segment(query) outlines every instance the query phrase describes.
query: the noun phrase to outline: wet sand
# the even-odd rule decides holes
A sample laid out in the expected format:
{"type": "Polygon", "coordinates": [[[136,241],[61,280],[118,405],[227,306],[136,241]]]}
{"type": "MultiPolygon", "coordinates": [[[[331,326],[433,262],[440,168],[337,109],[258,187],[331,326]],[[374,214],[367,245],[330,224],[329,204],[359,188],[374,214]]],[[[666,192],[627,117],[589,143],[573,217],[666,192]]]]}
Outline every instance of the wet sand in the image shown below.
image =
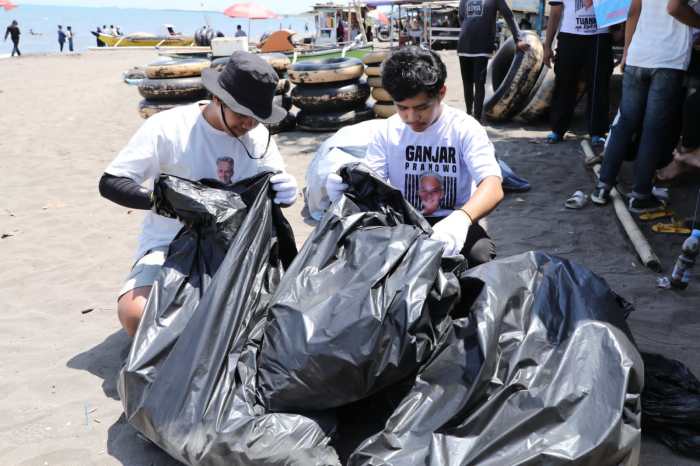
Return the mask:
{"type": "MultiPolygon", "coordinates": [[[[136,108],[140,97],[135,88],[122,84],[121,73],[134,65],[142,65],[156,58],[154,51],[107,51],[68,56],[47,56],[0,60],[0,229],[0,305],[0,352],[0,465],[168,465],[177,463],[139,437],[124,420],[116,389],[116,375],[130,343],[115,317],[115,294],[129,268],[142,215],[106,201],[97,193],[97,182],[105,167],[141,124],[136,108]]],[[[696,335],[700,334],[700,279],[683,292],[656,289],[656,274],[642,267],[610,207],[599,208],[590,204],[579,212],[565,209],[562,204],[577,188],[589,192],[593,175],[584,167],[578,141],[573,138],[553,147],[540,143],[547,126],[528,127],[509,124],[488,126],[499,156],[534,186],[530,193],[510,194],[487,221],[502,257],[536,248],[581,262],[605,278],[617,292],[636,305],[629,322],[641,349],[680,359],[700,376],[700,353],[696,335]]],[[[305,170],[317,146],[328,135],[293,132],[276,136],[289,168],[303,186],[305,170]]],[[[642,465],[695,465],[645,436],[642,451],[642,465]]],[[[668,274],[684,237],[656,235],[643,226],[668,274]]],[[[448,104],[463,108],[457,61],[453,53],[443,53],[449,66],[448,104]]],[[[313,227],[302,218],[302,200],[286,211],[300,246],[313,227]]],[[[674,191],[674,207],[686,215],[693,213],[688,189],[674,191]]]]}

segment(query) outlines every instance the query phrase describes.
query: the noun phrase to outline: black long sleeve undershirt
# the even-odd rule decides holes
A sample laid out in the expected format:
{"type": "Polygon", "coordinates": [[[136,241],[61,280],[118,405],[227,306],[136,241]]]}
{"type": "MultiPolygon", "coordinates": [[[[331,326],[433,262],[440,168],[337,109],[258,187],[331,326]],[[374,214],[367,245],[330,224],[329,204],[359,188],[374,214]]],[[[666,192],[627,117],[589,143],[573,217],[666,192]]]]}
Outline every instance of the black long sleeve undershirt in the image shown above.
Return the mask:
{"type": "Polygon", "coordinates": [[[133,180],[127,177],[118,177],[104,172],[99,182],[99,191],[102,196],[122,206],[135,209],[150,210],[152,206],[151,195],[150,191],[137,183],[133,180]]]}

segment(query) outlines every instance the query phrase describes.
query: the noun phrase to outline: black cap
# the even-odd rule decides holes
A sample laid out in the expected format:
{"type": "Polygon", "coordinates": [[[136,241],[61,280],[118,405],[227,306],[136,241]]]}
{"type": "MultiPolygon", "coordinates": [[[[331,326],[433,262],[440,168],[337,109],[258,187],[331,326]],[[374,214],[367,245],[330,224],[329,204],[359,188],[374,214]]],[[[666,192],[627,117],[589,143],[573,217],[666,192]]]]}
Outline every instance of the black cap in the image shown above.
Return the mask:
{"type": "Polygon", "coordinates": [[[235,51],[231,56],[228,63],[221,71],[211,68],[202,71],[202,80],[204,87],[217,97],[228,107],[235,112],[252,117],[265,124],[275,124],[282,120],[288,113],[282,108],[272,104],[279,78],[272,66],[255,54],[243,51],[235,51]]]}

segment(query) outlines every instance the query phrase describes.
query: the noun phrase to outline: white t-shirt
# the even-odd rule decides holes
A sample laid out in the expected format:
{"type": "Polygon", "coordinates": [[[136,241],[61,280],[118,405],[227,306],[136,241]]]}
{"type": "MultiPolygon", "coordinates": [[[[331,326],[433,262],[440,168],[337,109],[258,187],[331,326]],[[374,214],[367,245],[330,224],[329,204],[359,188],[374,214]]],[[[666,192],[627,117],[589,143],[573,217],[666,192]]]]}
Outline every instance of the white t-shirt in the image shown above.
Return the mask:
{"type": "Polygon", "coordinates": [[[589,7],[586,7],[584,0],[553,0],[549,2],[551,6],[559,5],[563,5],[563,12],[559,32],[581,35],[591,35],[607,33],[609,28],[598,28],[594,8],[591,1],[589,7]]]}
{"type": "Polygon", "coordinates": [[[367,149],[366,164],[380,176],[402,192],[403,196],[417,209],[427,216],[445,216],[466,203],[482,180],[489,176],[501,177],[501,171],[494,153],[494,148],[484,128],[474,119],[466,113],[443,104],[441,115],[437,121],[421,132],[416,132],[402,122],[398,114],[392,116],[377,130],[367,149]],[[436,191],[439,183],[439,209],[429,212],[423,204],[430,201],[425,194],[428,190],[436,191]],[[425,183],[433,185],[426,189],[425,183]],[[432,177],[430,183],[425,180],[432,177]]]}
{"type": "Polygon", "coordinates": [[[636,28],[627,52],[626,64],[646,68],[666,68],[682,70],[687,70],[690,61],[692,42],[692,29],[688,26],[683,24],[667,13],[667,0],[644,0],[636,28]]]}
{"type": "MultiPolygon", "coordinates": [[[[160,174],[169,174],[192,180],[199,180],[204,178],[217,179],[225,183],[234,183],[266,170],[284,170],[284,163],[275,142],[271,140],[265,157],[259,160],[250,159],[240,142],[227,134],[213,127],[204,119],[199,102],[158,113],[145,121],[126,146],[104,171],[112,175],[129,178],[152,189],[154,182],[160,174]]],[[[151,211],[145,216],[135,257],[137,259],[154,247],[167,246],[182,227],[180,221],[160,216],[151,211]]],[[[268,138],[268,130],[261,124],[239,139],[246,145],[250,154],[256,157],[264,153],[268,138]]]]}

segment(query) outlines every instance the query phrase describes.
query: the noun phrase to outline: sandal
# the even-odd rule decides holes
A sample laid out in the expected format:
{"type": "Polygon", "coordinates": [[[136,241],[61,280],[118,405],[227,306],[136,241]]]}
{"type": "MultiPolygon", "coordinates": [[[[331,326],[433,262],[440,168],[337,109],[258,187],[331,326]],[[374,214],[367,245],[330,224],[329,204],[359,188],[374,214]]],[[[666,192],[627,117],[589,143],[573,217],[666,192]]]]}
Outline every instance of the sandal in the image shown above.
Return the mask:
{"type": "Polygon", "coordinates": [[[589,197],[581,191],[579,190],[574,192],[570,198],[565,201],[564,206],[569,209],[579,209],[583,208],[586,204],[589,197]]]}
{"type": "Polygon", "coordinates": [[[673,223],[656,223],[651,227],[654,232],[660,233],[664,233],[681,234],[686,235],[690,234],[692,230],[687,227],[673,223]]]}

